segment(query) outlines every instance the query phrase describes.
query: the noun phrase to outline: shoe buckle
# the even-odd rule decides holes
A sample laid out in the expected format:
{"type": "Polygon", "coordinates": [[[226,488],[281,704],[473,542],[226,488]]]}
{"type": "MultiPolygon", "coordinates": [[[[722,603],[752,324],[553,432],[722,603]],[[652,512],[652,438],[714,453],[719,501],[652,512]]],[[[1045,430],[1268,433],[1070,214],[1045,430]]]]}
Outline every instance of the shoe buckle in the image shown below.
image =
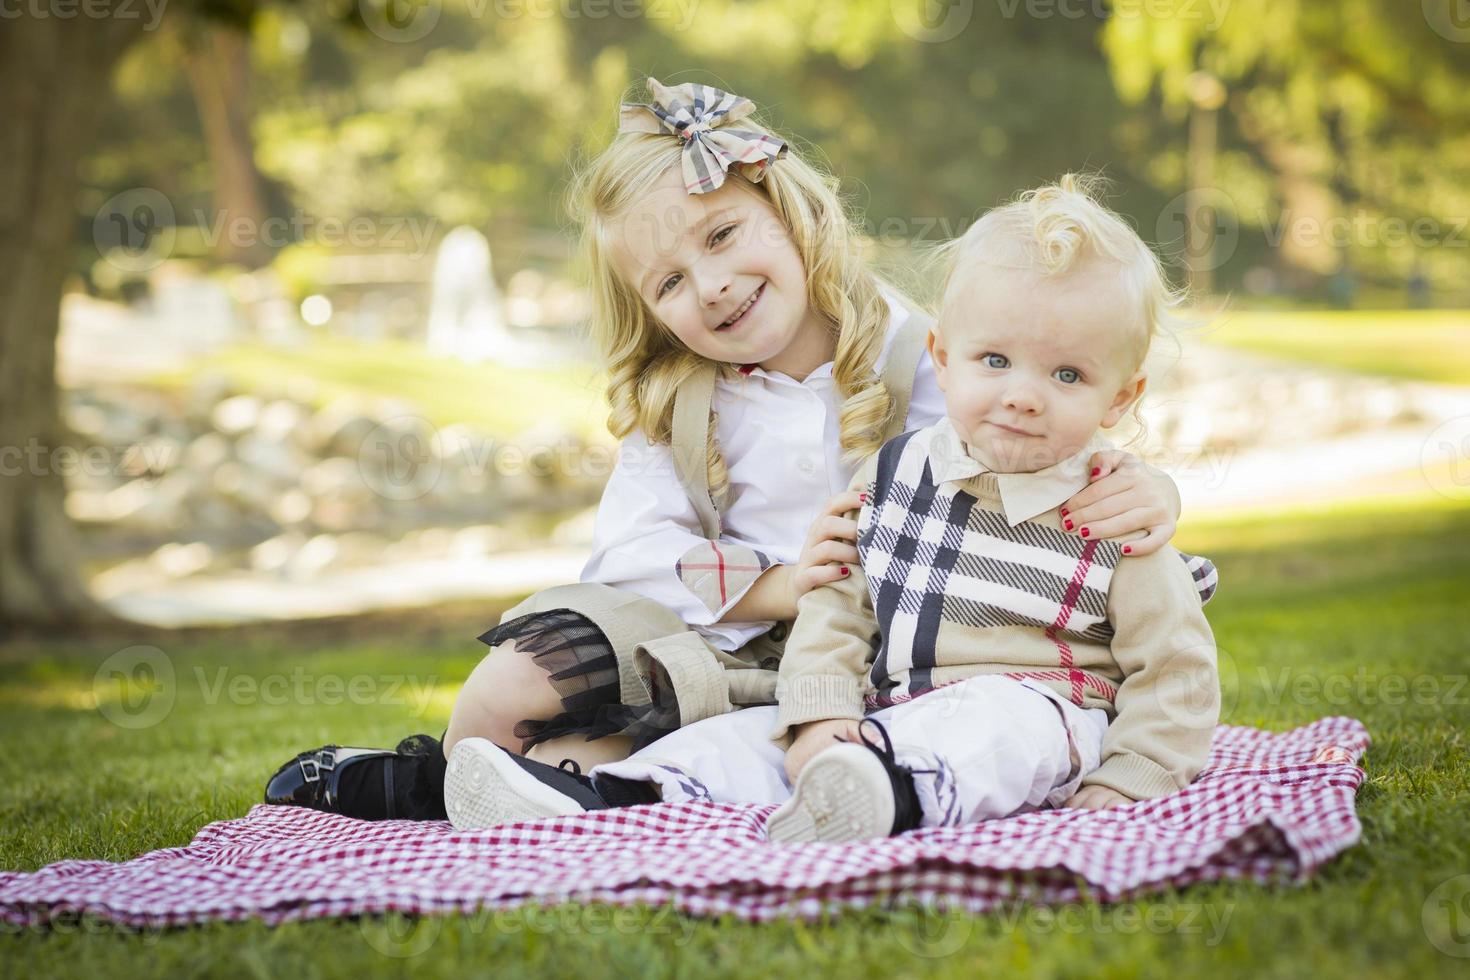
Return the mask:
{"type": "Polygon", "coordinates": [[[317,782],[320,778],[322,772],[332,772],[335,768],[335,753],[330,750],[323,750],[314,755],[303,755],[299,760],[300,765],[304,779],[308,782],[317,782]]]}

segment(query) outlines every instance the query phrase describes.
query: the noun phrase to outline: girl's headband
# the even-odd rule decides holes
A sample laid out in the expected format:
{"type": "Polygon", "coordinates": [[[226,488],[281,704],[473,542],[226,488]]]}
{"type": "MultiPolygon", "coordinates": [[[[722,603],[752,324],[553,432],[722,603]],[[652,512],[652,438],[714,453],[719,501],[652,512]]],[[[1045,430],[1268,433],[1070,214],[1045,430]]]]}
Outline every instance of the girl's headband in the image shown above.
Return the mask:
{"type": "Polygon", "coordinates": [[[756,109],[752,101],[709,86],[690,83],[667,88],[651,77],[646,82],[653,98],[652,104],[626,104],[621,105],[619,132],[668,133],[678,136],[682,142],[682,173],[688,194],[702,194],[721,187],[731,166],[738,166],[742,175],[753,182],[760,182],[769,164],[786,154],[786,143],[775,137],[754,131],[725,128],[729,124],[750,115],[756,109]]]}

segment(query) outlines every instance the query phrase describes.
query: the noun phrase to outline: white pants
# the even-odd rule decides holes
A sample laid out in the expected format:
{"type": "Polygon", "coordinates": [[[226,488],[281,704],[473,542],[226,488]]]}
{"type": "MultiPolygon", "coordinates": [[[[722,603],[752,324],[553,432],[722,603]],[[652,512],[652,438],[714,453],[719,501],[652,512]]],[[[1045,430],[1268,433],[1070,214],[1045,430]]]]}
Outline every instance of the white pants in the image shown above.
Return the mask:
{"type": "MultiPolygon", "coordinates": [[[[1062,803],[1076,791],[1083,777],[1099,765],[1102,739],[1107,727],[1107,714],[1099,709],[1083,710],[1042,685],[991,675],[952,684],[868,715],[887,729],[898,763],[914,771],[915,786],[923,814],[921,826],[954,826],[1062,803]]],[[[662,738],[626,760],[596,767],[591,773],[657,783],[664,801],[708,800],[716,802],[779,804],[791,797],[791,787],[784,774],[784,750],[769,737],[776,724],[777,707],[763,705],[705,719],[662,738]]],[[[869,737],[881,744],[871,726],[863,726],[869,737]]]]}

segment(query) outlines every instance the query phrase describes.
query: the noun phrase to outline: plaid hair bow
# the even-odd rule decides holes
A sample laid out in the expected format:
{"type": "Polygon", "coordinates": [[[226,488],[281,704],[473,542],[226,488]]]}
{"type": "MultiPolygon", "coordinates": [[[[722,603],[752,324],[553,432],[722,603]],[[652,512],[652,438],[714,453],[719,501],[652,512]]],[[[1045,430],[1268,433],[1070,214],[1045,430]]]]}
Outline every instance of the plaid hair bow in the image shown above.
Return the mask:
{"type": "Polygon", "coordinates": [[[690,83],[669,88],[650,77],[647,83],[653,98],[652,104],[622,104],[619,132],[671,133],[683,141],[682,172],[687,192],[691,194],[707,193],[721,187],[731,166],[739,166],[746,179],[758,183],[764,176],[766,166],[786,154],[786,142],[756,131],[725,128],[729,124],[749,115],[756,109],[752,101],[709,86],[690,83]]]}

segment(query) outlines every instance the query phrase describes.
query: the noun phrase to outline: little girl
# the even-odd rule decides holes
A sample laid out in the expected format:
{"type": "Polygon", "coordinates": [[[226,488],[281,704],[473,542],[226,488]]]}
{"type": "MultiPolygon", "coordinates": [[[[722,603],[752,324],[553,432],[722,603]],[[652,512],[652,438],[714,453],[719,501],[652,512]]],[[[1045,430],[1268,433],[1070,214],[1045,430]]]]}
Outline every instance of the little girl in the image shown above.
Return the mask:
{"type": "Polygon", "coordinates": [[[944,419],[894,438],[861,466],[851,486],[864,498],[858,517],[861,568],[804,596],[781,665],[777,707],[757,707],[692,724],[620,762],[601,765],[585,777],[513,757],[483,739],[465,738],[451,755],[445,801],[451,822],[462,828],[639,802],[699,800],[782,804],[766,825],[773,842],[879,837],[921,826],[955,826],[1047,805],[1107,807],[1171,793],[1188,784],[1204,764],[1220,707],[1214,642],[1200,605],[1207,592],[1172,548],[1129,561],[1130,542],[1066,534],[1066,500],[1085,484],[1099,429],[1114,426],[1136,403],[1146,384],[1144,356],[1173,299],[1155,258],[1133,231],[1068,178],[987,214],[958,241],[940,320],[928,343],[947,405],[944,419]]]}
{"type": "MultiPolygon", "coordinates": [[[[328,746],[296,756],[271,778],[265,799],[362,817],[442,819],[445,760],[455,744],[471,735],[534,758],[589,766],[621,759],[667,732],[739,706],[773,703],[780,655],[800,597],[817,586],[842,580],[855,560],[857,493],[844,490],[858,462],[894,435],[937,422],[945,408],[925,342],[932,320],[872,274],[830,179],[753,119],[750,101],[704,85],[663,86],[650,78],[651,105],[623,105],[619,135],[575,180],[572,197],[591,277],[592,331],[607,365],[611,431],[624,442],[597,514],[592,554],[579,584],[548,589],[519,604],[480,639],[492,648],[463,685],[442,740],[412,735],[394,751],[328,746]]],[[[1171,480],[1122,453],[1106,452],[1089,459],[1090,485],[1068,500],[1076,531],[1099,537],[1146,531],[1132,547],[1139,557],[1160,549],[1173,533],[1180,505],[1171,480]]]]}

